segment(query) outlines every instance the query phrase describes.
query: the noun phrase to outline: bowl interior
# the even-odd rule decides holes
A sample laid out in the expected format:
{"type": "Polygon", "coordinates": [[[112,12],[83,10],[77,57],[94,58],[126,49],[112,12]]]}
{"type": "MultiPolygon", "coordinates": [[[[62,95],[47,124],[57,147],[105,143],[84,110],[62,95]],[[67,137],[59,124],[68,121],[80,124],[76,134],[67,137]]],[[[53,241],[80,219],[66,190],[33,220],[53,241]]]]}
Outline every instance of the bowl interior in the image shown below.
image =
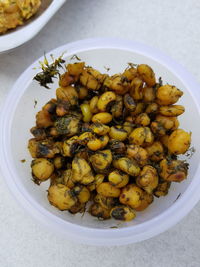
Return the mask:
{"type": "MultiPolygon", "coordinates": [[[[11,144],[12,154],[15,165],[15,171],[17,174],[17,183],[25,188],[31,198],[48,211],[66,221],[79,225],[95,228],[108,228],[116,225],[119,227],[128,227],[134,225],[140,224],[149,220],[160,214],[173,205],[177,198],[183,194],[192,180],[194,176],[199,163],[199,149],[195,152],[191,159],[187,160],[190,164],[188,179],[179,184],[173,183],[167,196],[156,199],[155,197],[153,204],[148,207],[144,212],[137,213],[136,219],[128,223],[119,223],[113,220],[101,221],[87,214],[87,211],[83,216],[79,214],[72,215],[66,211],[62,212],[53,207],[48,203],[46,191],[49,185],[49,181],[43,183],[39,186],[35,185],[32,181],[30,165],[31,158],[27,149],[27,145],[28,139],[32,137],[29,130],[35,123],[35,115],[48,100],[55,97],[55,90],[57,86],[57,79],[50,90],[40,87],[37,82],[31,81],[29,85],[21,85],[27,87],[24,93],[19,101],[12,121],[11,144]],[[25,163],[20,162],[22,159],[26,159],[25,163]],[[35,100],[38,103],[35,105],[35,100]]],[[[163,65],[153,59],[131,51],[126,51],[118,49],[94,49],[76,54],[88,65],[90,65],[102,72],[106,72],[106,68],[110,68],[109,74],[120,72],[126,68],[128,62],[137,63],[145,63],[150,65],[154,69],[157,78],[162,77],[164,83],[172,84],[184,91],[184,95],[179,103],[185,106],[186,112],[180,118],[180,128],[193,132],[192,137],[192,146],[196,148],[199,146],[198,137],[200,134],[200,129],[195,122],[199,121],[199,116],[196,104],[191,95],[188,88],[186,88],[179,78],[175,76],[172,72],[163,65]]],[[[71,61],[71,55],[65,58],[67,62],[71,61]]]]}

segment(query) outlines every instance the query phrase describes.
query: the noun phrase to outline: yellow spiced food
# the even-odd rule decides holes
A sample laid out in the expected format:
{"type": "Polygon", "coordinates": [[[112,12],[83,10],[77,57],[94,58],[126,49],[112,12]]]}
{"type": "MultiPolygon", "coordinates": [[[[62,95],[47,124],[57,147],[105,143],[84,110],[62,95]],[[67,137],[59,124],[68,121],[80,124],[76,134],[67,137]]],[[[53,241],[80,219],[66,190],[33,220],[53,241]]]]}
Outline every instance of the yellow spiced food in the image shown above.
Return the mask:
{"type": "Polygon", "coordinates": [[[7,30],[16,28],[18,26],[23,24],[25,20],[29,19],[32,16],[37,12],[41,4],[41,0],[1,0],[0,3],[0,34],[4,34],[7,30]]]}

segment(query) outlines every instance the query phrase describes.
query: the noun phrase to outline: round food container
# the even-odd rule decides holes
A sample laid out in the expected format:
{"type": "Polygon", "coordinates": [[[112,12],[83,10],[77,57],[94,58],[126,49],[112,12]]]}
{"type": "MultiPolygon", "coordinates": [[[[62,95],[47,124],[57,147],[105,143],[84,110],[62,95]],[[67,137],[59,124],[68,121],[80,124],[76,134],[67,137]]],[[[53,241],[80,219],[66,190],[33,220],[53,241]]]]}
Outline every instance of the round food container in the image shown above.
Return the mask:
{"type": "Polygon", "coordinates": [[[190,165],[188,178],[181,183],[173,183],[167,196],[158,199],[154,197],[154,202],[144,212],[138,212],[136,218],[130,222],[121,222],[110,219],[111,220],[101,221],[94,217],[90,216],[86,211],[84,215],[81,214],[73,215],[66,211],[61,212],[49,204],[46,191],[49,185],[49,181],[43,183],[39,186],[35,185],[32,180],[30,164],[32,160],[27,149],[27,142],[31,138],[30,129],[35,123],[35,115],[48,100],[55,97],[55,90],[58,85],[58,80],[55,81],[50,90],[40,87],[38,83],[33,80],[34,75],[38,72],[39,60],[43,61],[43,57],[39,59],[29,67],[25,71],[16,82],[10,92],[1,111],[0,124],[0,159],[1,169],[8,187],[19,202],[32,216],[42,223],[72,240],[94,245],[122,245],[141,241],[155,236],[171,227],[183,218],[194,206],[200,198],[200,182],[199,175],[200,147],[199,143],[200,129],[199,125],[200,119],[200,114],[199,110],[200,102],[200,94],[199,87],[190,75],[180,65],[156,50],[147,46],[137,42],[106,38],[107,39],[91,39],[79,41],[65,45],[56,49],[48,54],[47,58],[51,60],[50,54],[53,54],[55,58],[59,57],[63,52],[66,63],[75,61],[73,55],[76,55],[87,64],[105,73],[109,67],[109,74],[118,73],[126,68],[128,62],[139,64],[144,63],[149,64],[153,69],[157,78],[162,77],[163,82],[175,85],[182,90],[184,94],[179,103],[185,106],[186,112],[180,118],[180,122],[181,128],[192,132],[192,145],[195,149],[195,153],[188,161],[190,165]],[[25,158],[25,162],[21,161],[25,158]]]}

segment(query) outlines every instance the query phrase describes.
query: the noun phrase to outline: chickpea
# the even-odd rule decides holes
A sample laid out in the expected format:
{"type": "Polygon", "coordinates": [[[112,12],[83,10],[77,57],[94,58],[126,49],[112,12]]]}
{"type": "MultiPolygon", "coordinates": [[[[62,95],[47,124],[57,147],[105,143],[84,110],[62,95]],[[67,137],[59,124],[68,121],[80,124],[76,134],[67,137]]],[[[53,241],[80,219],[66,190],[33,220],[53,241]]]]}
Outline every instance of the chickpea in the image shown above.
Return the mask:
{"type": "Polygon", "coordinates": [[[129,175],[125,174],[122,172],[118,170],[115,170],[111,172],[108,176],[108,181],[113,185],[118,188],[121,188],[128,184],[129,180],[129,175]]]}
{"type": "Polygon", "coordinates": [[[60,168],[64,167],[65,162],[65,158],[61,156],[56,156],[58,157],[55,157],[53,161],[55,169],[56,168],[57,169],[62,169],[60,168]]]}
{"type": "Polygon", "coordinates": [[[137,77],[133,79],[131,83],[130,96],[135,100],[141,100],[143,97],[143,81],[139,78],[137,77]]]}
{"type": "Polygon", "coordinates": [[[84,103],[81,105],[80,106],[83,116],[83,121],[86,122],[90,122],[90,121],[92,118],[92,113],[90,109],[90,105],[85,103],[84,103]]]}
{"type": "Polygon", "coordinates": [[[116,198],[110,197],[106,197],[100,194],[97,194],[94,199],[94,202],[100,204],[103,208],[111,210],[109,209],[111,209],[115,206],[118,201],[117,202],[116,198]]]}
{"type": "MultiPolygon", "coordinates": [[[[62,173],[56,173],[54,172],[50,177],[50,185],[59,184],[64,184],[64,182],[63,178],[62,173]]],[[[40,184],[40,181],[36,179],[35,181],[35,179],[33,180],[37,183],[35,184],[40,184]]]]}
{"type": "Polygon", "coordinates": [[[60,153],[60,149],[57,145],[57,144],[52,142],[51,140],[47,139],[38,141],[34,138],[33,138],[29,140],[28,144],[28,148],[30,153],[33,158],[54,158],[55,155],[59,153],[60,153]]]}
{"type": "Polygon", "coordinates": [[[118,169],[132,176],[137,176],[139,174],[140,170],[140,169],[137,163],[132,159],[124,157],[121,157],[121,158],[114,160],[113,161],[113,166],[118,169]]]}
{"type": "Polygon", "coordinates": [[[110,166],[112,161],[112,155],[111,151],[107,149],[107,150],[98,151],[90,157],[90,161],[95,171],[99,173],[106,173],[110,166]]]}
{"type": "Polygon", "coordinates": [[[75,88],[76,87],[68,86],[66,87],[61,87],[57,88],[56,93],[57,99],[67,101],[73,106],[78,104],[78,94],[75,88]]]}
{"type": "Polygon", "coordinates": [[[152,194],[148,194],[148,193],[144,191],[142,197],[141,203],[140,206],[135,208],[136,211],[142,211],[146,209],[153,201],[153,196],[152,194]]]}
{"type": "Polygon", "coordinates": [[[169,137],[168,142],[168,148],[170,153],[175,155],[184,154],[189,148],[191,141],[191,134],[186,132],[185,131],[181,129],[176,129],[178,130],[173,131],[169,137]]]}
{"type": "Polygon", "coordinates": [[[168,148],[168,145],[169,135],[164,135],[159,138],[159,139],[163,146],[167,148],[168,148]]]}
{"type": "Polygon", "coordinates": [[[80,76],[80,81],[82,85],[86,87],[90,90],[99,90],[105,78],[100,72],[92,68],[88,67],[89,68],[84,69],[80,76]]]}
{"type": "Polygon", "coordinates": [[[99,185],[104,181],[105,175],[101,174],[96,174],[98,175],[95,175],[93,183],[92,183],[89,185],[88,186],[89,190],[91,191],[95,190],[98,186],[99,185]]]}
{"type": "Polygon", "coordinates": [[[122,75],[124,77],[129,81],[132,81],[137,75],[137,69],[133,67],[129,67],[131,68],[126,69],[122,75]]]}
{"type": "Polygon", "coordinates": [[[108,135],[103,135],[105,136],[101,136],[99,139],[101,142],[101,149],[102,149],[108,144],[109,140],[109,139],[108,135]]]}
{"type": "Polygon", "coordinates": [[[42,110],[46,110],[46,111],[50,113],[48,114],[55,114],[55,112],[57,104],[57,100],[56,99],[52,99],[46,103],[43,107],[42,110]]]}
{"type": "Polygon", "coordinates": [[[179,125],[179,123],[176,117],[167,117],[159,115],[157,115],[156,118],[156,120],[151,123],[151,130],[157,135],[161,136],[165,135],[168,130],[172,130],[177,128],[179,125]]]}
{"type": "Polygon", "coordinates": [[[112,105],[111,109],[111,113],[113,117],[117,118],[121,116],[122,116],[123,110],[123,97],[119,95],[116,95],[116,99],[114,104],[112,105]]]}
{"type": "Polygon", "coordinates": [[[127,137],[127,132],[122,128],[118,128],[114,126],[113,125],[110,129],[109,136],[113,139],[120,141],[124,141],[127,137]]]}
{"type": "Polygon", "coordinates": [[[70,192],[70,189],[66,186],[62,184],[53,184],[55,185],[51,185],[48,190],[48,199],[50,203],[50,204],[54,206],[60,210],[68,210],[73,206],[74,206],[77,200],[75,197],[74,198],[70,192]]]}
{"type": "Polygon", "coordinates": [[[35,140],[38,140],[36,141],[46,139],[47,135],[45,130],[44,128],[32,127],[30,130],[31,134],[35,137],[35,140]]]}
{"type": "Polygon", "coordinates": [[[164,116],[173,117],[179,116],[180,115],[184,113],[185,109],[183,106],[179,105],[172,105],[168,106],[161,106],[159,109],[159,113],[164,116]]]}
{"type": "Polygon", "coordinates": [[[85,205],[87,205],[85,203],[81,203],[77,201],[76,204],[71,207],[68,211],[73,214],[80,213],[84,213],[85,209],[85,205]]]}
{"type": "Polygon", "coordinates": [[[111,89],[116,92],[116,93],[120,95],[124,95],[129,89],[129,84],[126,78],[124,77],[120,74],[117,74],[110,77],[105,80],[104,85],[105,86],[111,89]]]}
{"type": "Polygon", "coordinates": [[[87,146],[90,150],[95,151],[99,150],[102,146],[102,144],[101,140],[95,137],[92,138],[92,139],[88,141],[87,146]]]}
{"type": "Polygon", "coordinates": [[[91,130],[96,134],[104,136],[105,135],[110,131],[110,127],[101,123],[97,122],[95,124],[94,122],[91,126],[91,130]]]}
{"type": "Polygon", "coordinates": [[[77,63],[69,64],[67,66],[68,73],[72,76],[75,76],[77,81],[79,77],[81,73],[82,73],[85,66],[85,62],[75,62],[77,63]]]}
{"type": "Polygon", "coordinates": [[[162,158],[163,160],[164,154],[164,150],[162,145],[161,142],[157,141],[156,140],[153,144],[147,147],[146,146],[146,150],[150,159],[150,160],[155,161],[156,161],[156,162],[161,160],[162,158]]]}
{"type": "Polygon", "coordinates": [[[134,129],[130,135],[129,136],[129,142],[132,144],[134,144],[142,146],[151,145],[153,143],[154,139],[154,137],[150,129],[151,128],[145,127],[140,127],[135,129],[134,129]]]}
{"type": "Polygon", "coordinates": [[[136,104],[134,100],[129,94],[125,94],[124,97],[124,104],[127,110],[132,111],[134,111],[136,107],[136,104]]]}
{"type": "Polygon", "coordinates": [[[60,98],[57,102],[56,113],[57,116],[61,117],[67,115],[65,114],[69,114],[70,108],[70,104],[69,102],[65,100],[60,100],[60,98]]]}
{"type": "Polygon", "coordinates": [[[70,137],[78,133],[79,129],[79,126],[80,120],[76,117],[72,115],[68,115],[65,117],[59,117],[55,122],[55,127],[58,133],[63,135],[63,134],[67,136],[68,137],[70,137]]]}
{"type": "Polygon", "coordinates": [[[97,105],[98,110],[102,111],[100,112],[104,112],[106,111],[108,106],[114,101],[116,100],[116,95],[115,93],[111,91],[108,91],[104,93],[99,97],[97,105]]]}
{"type": "Polygon", "coordinates": [[[174,119],[173,118],[175,117],[168,117],[160,115],[157,115],[156,117],[156,121],[161,123],[166,130],[172,129],[175,125],[174,123],[174,119]]]}
{"type": "Polygon", "coordinates": [[[89,201],[90,197],[90,192],[87,188],[86,186],[80,185],[76,185],[72,190],[72,194],[76,196],[77,197],[79,202],[81,203],[85,203],[89,201]]]}
{"type": "Polygon", "coordinates": [[[176,86],[169,85],[165,85],[158,88],[156,94],[157,99],[157,103],[160,105],[170,105],[176,103],[178,100],[183,94],[183,92],[175,87],[176,86]]]}
{"type": "Polygon", "coordinates": [[[171,160],[163,159],[160,163],[160,169],[161,167],[160,175],[163,179],[169,182],[180,182],[185,179],[187,178],[188,166],[188,164],[183,161],[179,160],[171,160]]]}
{"type": "Polygon", "coordinates": [[[57,153],[61,153],[62,151],[63,142],[59,141],[58,141],[54,143],[53,142],[53,146],[56,151],[57,149],[57,151],[55,154],[54,152],[54,157],[55,155],[57,153]]]}
{"type": "Polygon", "coordinates": [[[68,139],[63,142],[62,153],[63,156],[72,157],[77,147],[79,138],[78,136],[74,136],[68,139]]]}
{"type": "Polygon", "coordinates": [[[94,181],[94,177],[92,173],[90,165],[88,164],[86,160],[81,158],[75,157],[72,162],[72,180],[75,182],[79,182],[86,185],[92,183],[94,181]]]}
{"type": "Polygon", "coordinates": [[[62,87],[66,87],[70,85],[75,82],[75,78],[72,76],[67,72],[66,72],[60,76],[59,82],[59,86],[62,87]]]}
{"type": "Polygon", "coordinates": [[[112,115],[110,113],[104,112],[99,113],[95,114],[92,118],[92,122],[96,123],[98,122],[104,124],[106,124],[112,121],[112,115]]]}
{"type": "Polygon", "coordinates": [[[151,87],[155,85],[156,83],[155,74],[150,66],[149,66],[145,64],[140,64],[139,66],[138,64],[137,71],[142,79],[147,85],[147,86],[151,87]]]}
{"type": "Polygon", "coordinates": [[[159,198],[159,197],[164,196],[168,194],[169,186],[170,188],[171,183],[166,181],[159,181],[159,183],[157,187],[154,192],[154,195],[159,198]]]}
{"type": "Polygon", "coordinates": [[[112,185],[108,182],[104,182],[102,183],[98,186],[96,190],[97,190],[97,193],[102,195],[106,197],[119,197],[120,193],[120,189],[112,185]]]}
{"type": "Polygon", "coordinates": [[[78,87],[78,98],[81,99],[85,99],[88,95],[88,89],[85,87],[82,86],[78,87]]]}
{"type": "Polygon", "coordinates": [[[142,125],[142,126],[146,126],[150,124],[150,119],[148,115],[146,114],[148,113],[142,113],[138,115],[135,120],[135,124],[142,125]]]}
{"type": "Polygon", "coordinates": [[[79,139],[80,143],[86,145],[87,144],[89,140],[90,140],[95,136],[90,132],[84,132],[84,133],[80,135],[78,139],[79,139]]]}
{"type": "Polygon", "coordinates": [[[113,218],[117,220],[128,221],[130,221],[134,219],[136,215],[135,215],[134,211],[129,207],[125,206],[120,205],[122,206],[117,206],[112,209],[110,213],[113,218]]]}
{"type": "Polygon", "coordinates": [[[141,171],[139,176],[136,178],[136,182],[138,186],[143,188],[147,193],[151,194],[153,191],[158,185],[158,175],[156,169],[150,165],[147,165],[143,167],[142,171],[141,171]]]}
{"type": "Polygon", "coordinates": [[[134,209],[138,207],[142,204],[143,190],[134,184],[130,184],[126,186],[122,189],[119,199],[120,203],[125,204],[123,205],[128,205],[130,207],[134,209]]]}
{"type": "Polygon", "coordinates": [[[33,139],[29,139],[28,144],[28,149],[30,153],[32,158],[36,158],[38,155],[38,151],[37,153],[38,149],[38,140],[35,138],[31,138],[33,139]]]}
{"type": "Polygon", "coordinates": [[[150,87],[144,87],[143,90],[143,101],[147,103],[152,102],[154,101],[156,96],[155,97],[155,92],[154,88],[150,87]]]}
{"type": "Polygon", "coordinates": [[[99,99],[98,96],[94,96],[90,101],[90,109],[92,113],[98,113],[99,111],[97,105],[99,99]]]}
{"type": "Polygon", "coordinates": [[[80,132],[83,133],[87,132],[91,132],[92,131],[91,128],[91,124],[89,123],[83,123],[81,126],[80,132]]]}
{"type": "Polygon", "coordinates": [[[136,116],[143,112],[145,108],[145,103],[141,102],[137,102],[135,110],[132,112],[131,113],[132,116],[136,116]]]}
{"type": "Polygon", "coordinates": [[[137,145],[129,145],[127,148],[127,157],[134,159],[140,166],[143,166],[147,164],[148,158],[148,154],[146,150],[146,149],[143,148],[137,145]]]}
{"type": "Polygon", "coordinates": [[[42,128],[42,127],[46,128],[50,126],[53,126],[54,122],[52,120],[50,113],[46,110],[42,110],[38,112],[36,116],[36,123],[37,127],[42,128]]]}
{"type": "Polygon", "coordinates": [[[136,118],[132,116],[128,116],[125,118],[125,122],[128,122],[134,125],[135,119],[136,118]]]}
{"type": "Polygon", "coordinates": [[[93,216],[98,217],[96,218],[101,219],[105,220],[110,218],[110,210],[107,209],[102,207],[100,204],[96,203],[95,203],[93,204],[92,204],[89,210],[89,213],[93,216]]]}
{"type": "Polygon", "coordinates": [[[66,170],[62,173],[62,177],[64,185],[65,185],[71,189],[74,188],[75,185],[72,179],[72,169],[68,169],[66,170]]]}
{"type": "Polygon", "coordinates": [[[145,113],[150,114],[156,114],[158,112],[158,108],[159,108],[157,103],[152,103],[148,104],[146,108],[145,113]]]}
{"type": "Polygon", "coordinates": [[[123,129],[127,132],[128,136],[133,130],[133,123],[126,121],[125,121],[123,125],[123,129]]]}
{"type": "Polygon", "coordinates": [[[116,154],[121,154],[125,153],[126,149],[126,147],[124,143],[116,140],[110,140],[109,144],[111,151],[115,153],[116,154]]]}
{"type": "Polygon", "coordinates": [[[94,180],[96,187],[102,183],[105,177],[105,175],[101,174],[97,174],[95,177],[95,182],[94,180]]]}
{"type": "Polygon", "coordinates": [[[43,181],[47,180],[52,174],[54,170],[54,166],[49,160],[42,158],[38,158],[34,160],[33,160],[31,165],[33,174],[38,180],[43,181]]]}

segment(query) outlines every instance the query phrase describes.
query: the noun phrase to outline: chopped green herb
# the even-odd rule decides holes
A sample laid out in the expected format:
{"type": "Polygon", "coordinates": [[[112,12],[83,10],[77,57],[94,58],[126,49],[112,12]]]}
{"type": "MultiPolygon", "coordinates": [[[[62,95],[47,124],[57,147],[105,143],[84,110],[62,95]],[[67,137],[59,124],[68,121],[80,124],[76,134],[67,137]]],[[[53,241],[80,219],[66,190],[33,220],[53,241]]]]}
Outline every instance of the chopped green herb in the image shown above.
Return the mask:
{"type": "Polygon", "coordinates": [[[35,109],[38,102],[36,101],[38,100],[34,100],[34,107],[35,109]]]}
{"type": "Polygon", "coordinates": [[[79,61],[81,61],[81,59],[75,54],[69,59],[71,60],[75,59],[79,61]]]}
{"type": "Polygon", "coordinates": [[[40,85],[48,89],[50,89],[47,84],[53,83],[53,78],[55,78],[58,74],[59,76],[59,68],[63,68],[63,66],[62,64],[66,63],[64,62],[66,61],[62,59],[63,55],[62,54],[59,58],[55,59],[54,59],[52,54],[51,56],[52,60],[53,59],[53,63],[49,64],[48,60],[47,59],[45,54],[44,57],[44,61],[42,62],[38,62],[40,63],[40,67],[42,70],[40,73],[36,74],[36,75],[33,79],[39,82],[40,85]]]}
{"type": "Polygon", "coordinates": [[[162,78],[160,76],[158,80],[159,80],[159,85],[162,86],[163,84],[162,78]]]}
{"type": "Polygon", "coordinates": [[[134,68],[138,66],[138,64],[128,62],[128,64],[127,62],[128,66],[134,68]]]}
{"type": "Polygon", "coordinates": [[[177,197],[174,201],[175,202],[180,198],[181,194],[180,192],[177,197]]]}
{"type": "Polygon", "coordinates": [[[189,148],[185,155],[189,160],[192,156],[193,156],[195,152],[195,148],[194,147],[190,147],[192,148],[189,148]]]}
{"type": "Polygon", "coordinates": [[[109,67],[105,67],[104,65],[104,67],[107,72],[111,70],[110,69],[109,67]]]}

